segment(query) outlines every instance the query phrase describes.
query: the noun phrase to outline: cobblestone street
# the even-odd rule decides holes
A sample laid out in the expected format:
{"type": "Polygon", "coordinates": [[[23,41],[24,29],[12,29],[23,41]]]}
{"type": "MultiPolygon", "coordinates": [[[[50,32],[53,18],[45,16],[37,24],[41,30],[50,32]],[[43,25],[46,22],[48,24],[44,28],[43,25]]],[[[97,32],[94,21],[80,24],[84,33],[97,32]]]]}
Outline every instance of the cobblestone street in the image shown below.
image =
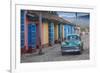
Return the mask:
{"type": "Polygon", "coordinates": [[[89,58],[89,35],[87,34],[82,36],[82,40],[84,43],[84,50],[82,54],[80,55],[76,55],[70,54],[72,55],[66,55],[62,56],[61,53],[61,48],[60,44],[57,44],[52,47],[44,48],[43,51],[44,54],[43,55],[39,55],[36,53],[29,54],[25,54],[21,56],[21,63],[26,63],[37,62],[41,62],[54,61],[69,61],[74,60],[72,61],[77,60],[88,60],[89,58]]]}

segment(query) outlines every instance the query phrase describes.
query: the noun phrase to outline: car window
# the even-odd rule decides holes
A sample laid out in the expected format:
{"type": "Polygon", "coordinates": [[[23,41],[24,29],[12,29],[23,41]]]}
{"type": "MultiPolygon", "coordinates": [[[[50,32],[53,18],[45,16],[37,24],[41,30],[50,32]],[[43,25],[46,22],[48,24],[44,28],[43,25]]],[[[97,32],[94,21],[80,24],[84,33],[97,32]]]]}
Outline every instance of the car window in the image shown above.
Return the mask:
{"type": "Polygon", "coordinates": [[[76,35],[70,35],[70,37],[69,35],[67,39],[70,40],[80,40],[80,37],[76,35]]]}

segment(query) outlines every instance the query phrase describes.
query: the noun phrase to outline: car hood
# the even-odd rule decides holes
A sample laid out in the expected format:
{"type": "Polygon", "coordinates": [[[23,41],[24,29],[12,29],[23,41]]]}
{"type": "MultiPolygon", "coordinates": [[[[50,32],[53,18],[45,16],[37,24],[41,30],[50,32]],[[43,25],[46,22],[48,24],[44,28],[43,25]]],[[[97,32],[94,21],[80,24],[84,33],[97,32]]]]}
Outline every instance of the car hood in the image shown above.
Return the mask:
{"type": "Polygon", "coordinates": [[[79,44],[82,42],[78,41],[65,41],[63,44],[63,46],[68,46],[69,47],[81,45],[79,44]]]}

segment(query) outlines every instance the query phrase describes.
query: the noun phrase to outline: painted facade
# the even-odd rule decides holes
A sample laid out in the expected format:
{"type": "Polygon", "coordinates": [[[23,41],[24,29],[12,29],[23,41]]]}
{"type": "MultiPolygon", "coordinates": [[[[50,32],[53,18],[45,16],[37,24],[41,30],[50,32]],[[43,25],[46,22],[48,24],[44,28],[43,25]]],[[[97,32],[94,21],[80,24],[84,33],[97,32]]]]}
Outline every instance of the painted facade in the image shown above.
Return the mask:
{"type": "Polygon", "coordinates": [[[23,50],[27,52],[27,51],[32,52],[32,50],[39,48],[39,46],[46,47],[44,46],[49,46],[49,45],[51,46],[59,42],[60,40],[60,42],[64,40],[68,34],[73,34],[75,30],[74,31],[74,27],[73,25],[68,23],[67,25],[67,23],[63,23],[55,20],[51,20],[51,19],[46,18],[45,17],[46,21],[43,20],[42,16],[39,16],[38,14],[37,18],[29,16],[27,18],[27,15],[25,15],[25,11],[22,10],[21,13],[21,48],[22,52],[23,50]]]}
{"type": "Polygon", "coordinates": [[[49,33],[49,45],[53,45],[54,43],[54,23],[52,22],[49,23],[49,29],[48,27],[49,33]]]}
{"type": "Polygon", "coordinates": [[[54,26],[54,35],[55,33],[54,38],[55,36],[54,40],[55,38],[55,43],[59,42],[58,41],[58,23],[55,23],[54,26]]]}
{"type": "Polygon", "coordinates": [[[49,44],[49,40],[48,37],[49,39],[48,31],[49,33],[48,28],[48,22],[43,22],[42,26],[44,27],[42,27],[43,29],[42,33],[43,31],[43,45],[45,46],[49,44]]]}

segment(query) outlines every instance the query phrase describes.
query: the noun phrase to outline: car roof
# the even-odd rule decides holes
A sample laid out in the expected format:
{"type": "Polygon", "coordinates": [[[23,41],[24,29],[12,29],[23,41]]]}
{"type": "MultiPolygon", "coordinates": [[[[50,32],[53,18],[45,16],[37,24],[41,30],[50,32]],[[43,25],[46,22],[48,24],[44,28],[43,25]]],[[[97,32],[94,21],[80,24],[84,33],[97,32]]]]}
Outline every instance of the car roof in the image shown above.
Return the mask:
{"type": "Polygon", "coordinates": [[[69,34],[66,36],[81,36],[78,34],[69,34]]]}

